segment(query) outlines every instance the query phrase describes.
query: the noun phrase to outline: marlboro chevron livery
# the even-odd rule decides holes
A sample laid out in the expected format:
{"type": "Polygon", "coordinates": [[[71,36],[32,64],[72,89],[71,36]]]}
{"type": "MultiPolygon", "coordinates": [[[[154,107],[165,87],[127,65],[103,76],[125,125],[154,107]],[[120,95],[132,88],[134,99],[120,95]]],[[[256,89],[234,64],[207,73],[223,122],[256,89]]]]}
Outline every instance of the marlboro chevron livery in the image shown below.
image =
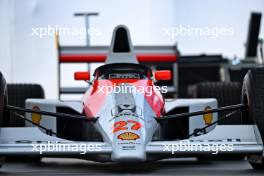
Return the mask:
{"type": "MultiPolygon", "coordinates": [[[[18,107],[9,105],[7,99],[7,91],[6,81],[1,73],[0,78],[0,155],[2,159],[9,156],[51,156],[77,157],[100,162],[140,162],[153,161],[175,157],[199,157],[205,155],[238,155],[247,156],[248,160],[255,169],[263,168],[264,111],[264,68],[258,68],[249,71],[245,77],[242,92],[241,103],[224,107],[218,107],[217,100],[213,98],[207,99],[164,99],[163,95],[167,90],[167,86],[155,86],[158,81],[168,81],[173,78],[170,70],[152,70],[140,62],[152,57],[143,55],[139,57],[135,54],[127,27],[121,25],[114,28],[111,44],[104,64],[96,69],[93,74],[86,72],[78,72],[74,73],[75,80],[86,81],[89,85],[81,101],[70,101],[39,99],[26,99],[26,107],[18,107]],[[240,112],[241,124],[233,125],[219,125],[218,122],[229,118],[240,112]],[[23,127],[10,127],[10,114],[15,114],[26,122],[23,127]],[[223,117],[218,116],[218,112],[227,112],[223,117]],[[17,114],[22,111],[26,116],[17,114]]],[[[154,57],[153,62],[168,62],[161,57],[154,57]]]]}

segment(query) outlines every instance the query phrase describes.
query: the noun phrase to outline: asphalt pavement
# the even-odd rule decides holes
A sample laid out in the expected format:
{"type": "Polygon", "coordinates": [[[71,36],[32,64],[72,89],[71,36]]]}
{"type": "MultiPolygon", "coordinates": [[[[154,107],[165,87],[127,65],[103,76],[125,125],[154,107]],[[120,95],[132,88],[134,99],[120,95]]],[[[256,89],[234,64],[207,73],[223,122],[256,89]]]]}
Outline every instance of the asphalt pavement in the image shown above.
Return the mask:
{"type": "Polygon", "coordinates": [[[1,169],[0,175],[39,175],[37,176],[46,175],[114,175],[204,175],[202,176],[211,175],[264,175],[264,171],[256,171],[252,169],[250,165],[246,160],[234,161],[200,161],[194,158],[174,159],[164,160],[160,161],[141,164],[137,163],[125,164],[101,163],[93,162],[79,159],[61,158],[42,158],[40,162],[34,161],[8,161],[1,169]]]}

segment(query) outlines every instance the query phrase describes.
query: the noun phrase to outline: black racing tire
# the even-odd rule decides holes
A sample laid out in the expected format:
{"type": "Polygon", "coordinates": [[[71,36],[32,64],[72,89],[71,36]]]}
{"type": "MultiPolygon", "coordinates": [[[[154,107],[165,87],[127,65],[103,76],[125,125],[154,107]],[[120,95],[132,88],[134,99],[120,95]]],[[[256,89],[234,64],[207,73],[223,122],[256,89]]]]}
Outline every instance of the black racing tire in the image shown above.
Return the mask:
{"type": "MultiPolygon", "coordinates": [[[[238,82],[203,82],[192,86],[189,89],[189,97],[192,98],[213,98],[217,99],[218,103],[218,106],[221,107],[236,104],[240,104],[241,100],[241,94],[242,84],[238,82]]],[[[241,124],[241,118],[240,114],[237,114],[219,123],[221,125],[228,125],[241,124]]],[[[226,114],[226,112],[222,112],[217,116],[221,117],[226,114]]]]}
{"type": "Polygon", "coordinates": [[[4,165],[5,161],[5,157],[0,157],[0,168],[4,165]]]}
{"type": "Polygon", "coordinates": [[[258,170],[264,170],[263,164],[261,164],[263,163],[263,159],[262,159],[262,163],[260,163],[252,162],[250,160],[250,165],[251,165],[253,169],[258,170]]]}
{"type": "MultiPolygon", "coordinates": [[[[243,124],[256,124],[257,127],[259,131],[260,135],[259,137],[264,141],[264,87],[264,68],[262,67],[260,68],[256,68],[249,71],[248,72],[245,77],[243,82],[242,95],[242,103],[246,104],[248,106],[248,110],[243,112],[242,113],[242,118],[243,124]]],[[[257,155],[252,155],[248,156],[248,160],[253,168],[256,169],[261,170],[259,169],[264,169],[264,159],[261,152],[261,154],[257,155]]]]}
{"type": "MultiPolygon", "coordinates": [[[[31,98],[43,98],[45,97],[43,88],[40,85],[36,84],[7,84],[8,94],[8,101],[9,105],[11,105],[25,108],[25,103],[26,99],[31,98]]],[[[11,112],[10,117],[9,126],[12,127],[24,127],[25,125],[25,121],[17,116],[16,114],[12,114],[11,112]]],[[[24,116],[26,114],[24,113],[19,113],[19,114],[24,116]]]]}
{"type": "MultiPolygon", "coordinates": [[[[7,88],[5,79],[1,72],[0,73],[0,128],[5,126],[6,120],[4,119],[9,118],[6,115],[6,114],[4,110],[4,106],[7,102],[7,88]]],[[[5,157],[1,156],[0,157],[0,169],[4,163],[5,159],[5,157]]]]}
{"type": "Polygon", "coordinates": [[[7,85],[4,77],[0,71],[0,127],[8,127],[10,116],[10,114],[6,111],[4,111],[4,105],[8,104],[8,100],[7,85]]]}
{"type": "Polygon", "coordinates": [[[4,125],[4,106],[5,102],[6,90],[7,89],[6,86],[6,82],[1,72],[0,73],[0,127],[3,127],[4,125]]]}
{"type": "MultiPolygon", "coordinates": [[[[44,91],[42,87],[40,85],[36,84],[7,84],[8,96],[8,104],[13,106],[22,107],[24,108],[26,99],[31,98],[44,98],[44,91]]],[[[10,113],[10,116],[9,121],[7,126],[12,127],[25,127],[25,121],[19,117],[15,114],[10,113]]],[[[28,157],[22,156],[24,157],[18,156],[9,156],[5,158],[7,162],[11,161],[26,160],[30,160],[36,162],[41,160],[41,157],[36,157],[26,156],[28,157]]],[[[23,116],[26,114],[17,112],[19,114],[23,116]]]]}

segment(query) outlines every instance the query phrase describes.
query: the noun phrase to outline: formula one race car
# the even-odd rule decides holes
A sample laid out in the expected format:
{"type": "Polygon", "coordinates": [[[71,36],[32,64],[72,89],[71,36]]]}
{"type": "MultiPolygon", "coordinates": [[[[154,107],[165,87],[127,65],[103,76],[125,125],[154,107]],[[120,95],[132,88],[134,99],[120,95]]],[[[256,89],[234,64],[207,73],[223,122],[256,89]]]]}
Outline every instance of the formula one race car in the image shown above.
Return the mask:
{"type": "Polygon", "coordinates": [[[217,154],[232,155],[246,155],[253,168],[260,169],[264,167],[263,153],[264,127],[264,68],[258,68],[249,71],[245,77],[242,92],[242,103],[219,108],[216,99],[174,99],[164,100],[162,94],[166,92],[166,87],[156,87],[155,82],[170,80],[172,76],[170,70],[152,70],[144,65],[139,64],[133,49],[128,29],[124,26],[117,26],[114,31],[108,55],[104,65],[96,68],[91,82],[89,72],[75,72],[75,80],[86,80],[90,85],[81,102],[73,101],[50,100],[40,99],[27,99],[25,108],[8,105],[7,99],[7,89],[4,77],[0,73],[0,154],[2,158],[10,156],[50,156],[76,157],[103,162],[143,162],[175,157],[197,157],[217,154]],[[229,118],[241,111],[242,124],[237,125],[218,125],[219,122],[229,118]],[[8,127],[10,114],[15,114],[26,122],[24,127],[8,127]],[[222,117],[218,117],[218,112],[228,112],[222,117]],[[25,112],[25,116],[18,113],[25,112]]]}

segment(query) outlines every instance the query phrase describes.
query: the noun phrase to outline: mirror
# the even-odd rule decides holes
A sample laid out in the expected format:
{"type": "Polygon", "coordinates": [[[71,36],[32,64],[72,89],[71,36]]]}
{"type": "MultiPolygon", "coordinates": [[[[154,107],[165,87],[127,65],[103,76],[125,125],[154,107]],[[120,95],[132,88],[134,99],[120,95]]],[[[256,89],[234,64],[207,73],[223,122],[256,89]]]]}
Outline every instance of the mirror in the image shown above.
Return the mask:
{"type": "Polygon", "coordinates": [[[172,75],[170,70],[157,70],[159,71],[155,71],[154,74],[155,80],[159,81],[160,80],[171,80],[172,79],[172,75]]]}
{"type": "Polygon", "coordinates": [[[90,73],[88,72],[75,72],[74,75],[74,79],[76,80],[80,80],[89,81],[90,79],[90,73]]]}

